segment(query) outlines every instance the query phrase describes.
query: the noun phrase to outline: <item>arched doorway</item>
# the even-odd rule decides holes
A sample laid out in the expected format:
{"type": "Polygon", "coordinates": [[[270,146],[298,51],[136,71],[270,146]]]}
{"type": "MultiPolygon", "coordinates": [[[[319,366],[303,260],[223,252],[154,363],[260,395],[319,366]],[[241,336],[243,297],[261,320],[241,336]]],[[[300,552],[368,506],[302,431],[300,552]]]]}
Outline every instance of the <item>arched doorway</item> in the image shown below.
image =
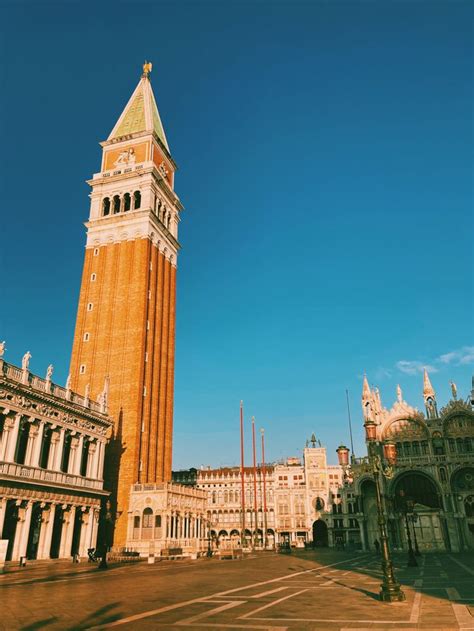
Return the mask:
{"type": "Polygon", "coordinates": [[[408,545],[407,528],[410,532],[410,535],[420,550],[445,550],[450,548],[447,527],[440,493],[436,483],[429,475],[416,471],[409,471],[398,476],[393,482],[391,492],[394,512],[398,529],[398,537],[405,549],[408,545]]]}
{"type": "Polygon", "coordinates": [[[464,514],[464,518],[458,521],[458,527],[460,532],[461,544],[461,548],[474,549],[474,467],[464,467],[455,471],[452,477],[451,485],[454,492],[453,497],[459,514],[464,514]]]}
{"type": "Polygon", "coordinates": [[[326,523],[323,520],[319,519],[313,523],[312,531],[313,533],[313,547],[328,547],[328,528],[326,523]]]}
{"type": "Polygon", "coordinates": [[[4,522],[2,538],[8,540],[6,559],[8,561],[12,559],[13,548],[15,539],[18,521],[18,509],[19,507],[16,500],[12,499],[7,501],[7,504],[4,522]]]}
{"type": "Polygon", "coordinates": [[[366,549],[371,550],[375,549],[374,542],[380,538],[378,522],[378,517],[376,499],[376,494],[375,483],[373,479],[367,478],[361,482],[360,488],[362,511],[364,516],[363,525],[363,530],[366,549]]]}
{"type": "Polygon", "coordinates": [[[33,560],[37,558],[39,542],[42,524],[42,509],[40,503],[35,503],[33,506],[27,548],[26,555],[28,559],[33,560]]]}

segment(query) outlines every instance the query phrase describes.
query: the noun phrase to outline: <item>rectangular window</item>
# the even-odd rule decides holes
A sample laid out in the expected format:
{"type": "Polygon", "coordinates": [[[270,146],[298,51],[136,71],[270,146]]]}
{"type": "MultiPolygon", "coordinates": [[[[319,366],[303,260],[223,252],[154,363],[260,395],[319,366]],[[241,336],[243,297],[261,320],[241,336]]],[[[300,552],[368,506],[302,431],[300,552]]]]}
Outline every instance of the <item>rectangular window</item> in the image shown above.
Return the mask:
{"type": "Polygon", "coordinates": [[[91,276],[91,282],[97,281],[96,280],[96,273],[92,273],[91,276]]]}
{"type": "Polygon", "coordinates": [[[83,341],[85,342],[89,341],[90,337],[90,335],[87,331],[86,333],[84,333],[83,341]]]}
{"type": "Polygon", "coordinates": [[[99,254],[99,248],[94,248],[94,256],[98,256],[99,254]]]}
{"type": "Polygon", "coordinates": [[[89,312],[93,310],[93,303],[88,303],[87,306],[87,311],[89,311],[89,312]]]}

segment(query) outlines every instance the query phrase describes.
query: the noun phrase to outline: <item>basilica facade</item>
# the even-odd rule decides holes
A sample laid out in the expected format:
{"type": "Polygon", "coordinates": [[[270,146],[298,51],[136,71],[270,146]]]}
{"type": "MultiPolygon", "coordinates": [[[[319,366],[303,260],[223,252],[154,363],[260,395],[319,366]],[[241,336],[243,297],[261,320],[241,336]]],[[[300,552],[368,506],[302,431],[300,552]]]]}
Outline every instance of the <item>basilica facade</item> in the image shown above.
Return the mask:
{"type": "MultiPolygon", "coordinates": [[[[452,383],[452,398],[439,409],[435,391],[425,370],[423,381],[424,412],[418,410],[404,400],[402,390],[398,386],[396,400],[390,408],[384,407],[378,389],[372,389],[364,377],[362,404],[364,418],[376,423],[377,443],[381,445],[388,440],[396,444],[397,460],[388,477],[380,474],[391,546],[395,549],[407,549],[410,537],[413,546],[421,551],[458,551],[474,549],[474,381],[470,394],[464,398],[459,396],[456,385],[452,383]]],[[[340,498],[326,518],[334,540],[365,549],[373,549],[375,540],[379,539],[373,472],[367,457],[357,458],[353,457],[345,475],[345,482],[341,489],[340,498]]]]}

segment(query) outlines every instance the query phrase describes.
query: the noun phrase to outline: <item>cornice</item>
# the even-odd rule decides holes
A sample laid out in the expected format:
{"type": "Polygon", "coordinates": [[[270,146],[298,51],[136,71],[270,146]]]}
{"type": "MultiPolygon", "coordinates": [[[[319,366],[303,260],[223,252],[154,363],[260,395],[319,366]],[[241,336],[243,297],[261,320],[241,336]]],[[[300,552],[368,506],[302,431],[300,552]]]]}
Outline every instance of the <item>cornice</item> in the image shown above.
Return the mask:
{"type": "Polygon", "coordinates": [[[105,415],[88,410],[71,402],[64,401],[46,393],[39,392],[17,382],[12,382],[4,377],[0,377],[0,402],[7,407],[11,406],[19,408],[27,415],[49,419],[53,423],[70,425],[77,429],[92,432],[105,438],[113,422],[105,415]],[[9,393],[13,399],[7,398],[9,393]]]}

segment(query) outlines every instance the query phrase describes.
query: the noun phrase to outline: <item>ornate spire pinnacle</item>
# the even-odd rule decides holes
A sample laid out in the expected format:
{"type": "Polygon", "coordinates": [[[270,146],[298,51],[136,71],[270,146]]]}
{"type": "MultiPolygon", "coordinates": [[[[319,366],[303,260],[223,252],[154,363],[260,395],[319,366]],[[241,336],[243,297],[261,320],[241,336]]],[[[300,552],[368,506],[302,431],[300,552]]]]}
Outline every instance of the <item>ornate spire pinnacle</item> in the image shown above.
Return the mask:
{"type": "Polygon", "coordinates": [[[146,59],[143,65],[143,72],[142,77],[147,78],[149,77],[147,76],[151,73],[152,69],[152,62],[148,62],[146,59]]]}
{"type": "Polygon", "coordinates": [[[366,401],[370,400],[371,396],[371,392],[369,384],[367,378],[366,374],[364,373],[363,383],[362,398],[363,401],[366,401]]]}
{"type": "Polygon", "coordinates": [[[169,148],[149,77],[152,67],[152,63],[146,61],[143,65],[143,71],[140,80],[113,129],[108,137],[107,142],[112,141],[116,141],[124,137],[132,136],[135,134],[141,136],[145,133],[154,134],[169,153],[169,148]]]}
{"type": "Polygon", "coordinates": [[[424,369],[423,380],[423,395],[425,400],[425,402],[428,397],[435,398],[435,392],[430,380],[428,373],[426,369],[424,369]]]}

